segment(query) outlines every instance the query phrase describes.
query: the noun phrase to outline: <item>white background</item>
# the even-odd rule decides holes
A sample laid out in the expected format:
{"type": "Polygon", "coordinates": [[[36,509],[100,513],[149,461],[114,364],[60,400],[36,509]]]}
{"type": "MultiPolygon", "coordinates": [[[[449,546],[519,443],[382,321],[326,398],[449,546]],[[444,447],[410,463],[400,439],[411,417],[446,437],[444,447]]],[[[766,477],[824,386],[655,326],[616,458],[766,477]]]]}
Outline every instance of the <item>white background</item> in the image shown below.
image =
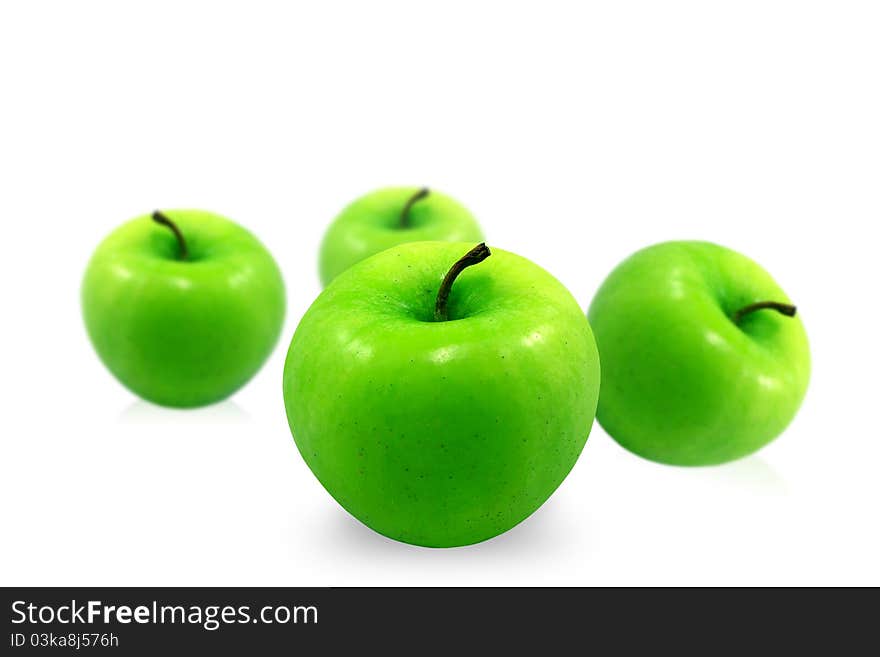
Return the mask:
{"type": "Polygon", "coordinates": [[[877,223],[880,199],[880,11],[873,2],[453,2],[181,2],[50,2],[5,0],[0,9],[0,212],[2,223],[0,583],[10,585],[880,584],[878,381],[877,223]],[[600,281],[620,259],[642,246],[671,238],[703,238],[740,250],[763,264],[798,303],[811,340],[815,369],[805,406],[783,437],[753,457],[716,468],[683,469],[651,464],[620,449],[597,425],[571,476],[544,507],[513,531],[478,546],[436,551],[395,543],[366,529],[337,506],[303,465],[286,426],[280,387],[284,353],[297,321],[318,292],[317,247],[327,223],[352,197],[388,184],[425,184],[459,197],[482,222],[492,244],[521,253],[556,273],[586,308],[600,281]],[[116,224],[154,208],[202,207],[226,214],[253,230],[274,252],[286,276],[290,306],[281,344],[258,376],[230,401],[197,411],[166,411],[133,398],[105,371],[87,341],[79,310],[79,283],[91,250],[116,224]]]}

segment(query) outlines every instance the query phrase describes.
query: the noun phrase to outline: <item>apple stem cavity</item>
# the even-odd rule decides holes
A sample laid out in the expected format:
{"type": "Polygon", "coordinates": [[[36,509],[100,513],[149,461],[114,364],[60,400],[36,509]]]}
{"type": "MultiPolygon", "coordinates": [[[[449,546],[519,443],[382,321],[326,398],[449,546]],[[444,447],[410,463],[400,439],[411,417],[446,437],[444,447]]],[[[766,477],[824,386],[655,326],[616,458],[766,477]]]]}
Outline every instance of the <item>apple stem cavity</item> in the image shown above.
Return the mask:
{"type": "Polygon", "coordinates": [[[430,191],[426,186],[420,189],[408,199],[401,211],[399,221],[399,228],[410,228],[410,219],[409,214],[411,209],[414,204],[428,196],[430,191]]]}
{"type": "Polygon", "coordinates": [[[732,320],[735,324],[739,324],[743,317],[756,311],[767,309],[772,309],[788,317],[795,317],[797,310],[794,305],[784,303],[769,301],[763,301],[750,304],[736,311],[732,316],[732,320]]]}
{"type": "Polygon", "coordinates": [[[468,267],[477,264],[481,262],[491,255],[491,252],[485,243],[480,243],[465,254],[464,256],[454,263],[444,278],[439,288],[435,306],[434,317],[434,321],[448,321],[448,299],[453,283],[462,271],[468,267]]]}
{"type": "Polygon", "coordinates": [[[160,211],[157,210],[152,213],[152,220],[161,225],[168,227],[174,234],[177,240],[179,247],[179,258],[182,260],[188,260],[189,254],[186,242],[178,226],[160,211]]]}

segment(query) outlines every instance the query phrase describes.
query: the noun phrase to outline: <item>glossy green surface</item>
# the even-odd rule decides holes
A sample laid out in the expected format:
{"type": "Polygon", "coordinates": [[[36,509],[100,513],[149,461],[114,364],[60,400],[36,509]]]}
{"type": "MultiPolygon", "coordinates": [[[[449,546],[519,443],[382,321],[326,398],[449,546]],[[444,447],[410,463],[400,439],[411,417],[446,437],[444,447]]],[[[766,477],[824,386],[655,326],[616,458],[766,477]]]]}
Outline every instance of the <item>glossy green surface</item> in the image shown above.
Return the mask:
{"type": "Polygon", "coordinates": [[[100,358],[121,383],[140,396],[158,404],[183,407],[200,406],[226,398],[245,383],[257,372],[278,339],[284,315],[285,295],[281,274],[271,255],[250,232],[221,216],[198,210],[170,210],[165,214],[177,223],[189,246],[190,260],[180,261],[177,241],[170,230],[153,222],[148,214],[121,225],[100,244],[89,262],[82,286],[82,309],[88,333],[100,358]]]}
{"type": "Polygon", "coordinates": [[[322,284],[326,285],[343,271],[365,258],[397,245],[417,241],[483,241],[482,231],[469,211],[455,200],[432,189],[427,197],[413,204],[409,213],[410,225],[404,228],[400,226],[400,214],[406,203],[419,189],[418,187],[395,187],[377,190],[354,201],[335,218],[324,237],[319,253],[319,271],[322,284]]]}
{"type": "Polygon", "coordinates": [[[791,301],[761,266],[734,251],[706,242],[669,242],[646,248],[624,261],[604,280],[588,311],[602,359],[602,387],[597,415],[602,427],[624,447],[650,460],[679,465],[706,465],[726,462],[754,452],[779,435],[793,418],[804,397],[811,369],[807,338],[800,317],[788,318],[772,310],[762,310],[744,317],[738,326],[730,318],[739,309],[756,301],[791,301]]]}
{"type": "Polygon", "coordinates": [[[397,540],[426,546],[445,547],[475,543],[505,532],[536,510],[562,482],[581,452],[593,422],[599,383],[599,361],[588,321],[570,293],[550,274],[522,257],[493,248],[490,258],[465,270],[454,283],[449,299],[450,321],[432,322],[436,292],[449,267],[474,245],[470,243],[423,242],[399,246],[368,259],[340,275],[316,300],[297,327],[286,359],[283,387],[289,425],[303,458],[326,489],[347,510],[372,529],[397,540]]]}

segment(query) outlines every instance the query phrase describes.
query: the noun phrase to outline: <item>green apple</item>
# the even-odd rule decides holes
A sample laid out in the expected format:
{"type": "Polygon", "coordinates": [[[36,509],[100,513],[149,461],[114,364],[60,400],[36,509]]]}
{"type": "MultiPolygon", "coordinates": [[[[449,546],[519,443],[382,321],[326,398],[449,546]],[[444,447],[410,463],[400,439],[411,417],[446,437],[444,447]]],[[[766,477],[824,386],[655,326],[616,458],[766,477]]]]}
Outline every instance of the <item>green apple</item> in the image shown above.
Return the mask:
{"type": "Polygon", "coordinates": [[[138,217],[120,226],[98,246],[87,267],[82,287],[82,307],[87,331],[100,358],[121,383],[140,396],[159,405],[193,407],[218,401],[234,393],[258,371],[279,337],[285,310],[284,286],[278,266],[266,248],[246,229],[219,215],[197,210],[179,210],[138,217]]]}
{"type": "Polygon", "coordinates": [[[637,252],[617,267],[602,284],[588,311],[602,360],[602,386],[598,410],[598,422],[620,445],[650,460],[677,465],[716,465],[751,454],[778,436],[792,420],[805,396],[810,372],[809,346],[804,328],[787,296],[766,271],[750,259],[727,248],[705,242],[683,241],[659,244],[637,252]]]}
{"type": "Polygon", "coordinates": [[[426,188],[408,187],[396,187],[377,190],[354,201],[339,214],[329,227],[321,245],[319,259],[319,271],[322,284],[326,285],[343,271],[363,259],[399,244],[417,241],[483,241],[482,232],[471,213],[455,200],[443,194],[426,188]]]}
{"type": "Polygon", "coordinates": [[[599,360],[589,323],[569,291],[546,271],[516,254],[479,246],[462,256],[473,243],[420,242],[393,247],[354,266],[328,286],[304,315],[293,337],[285,363],[283,390],[289,424],[301,455],[323,486],[346,510],[375,531],[403,542],[435,547],[459,546],[486,540],[509,529],[533,513],[561,483],[577,460],[592,427],[599,388],[599,360]]]}

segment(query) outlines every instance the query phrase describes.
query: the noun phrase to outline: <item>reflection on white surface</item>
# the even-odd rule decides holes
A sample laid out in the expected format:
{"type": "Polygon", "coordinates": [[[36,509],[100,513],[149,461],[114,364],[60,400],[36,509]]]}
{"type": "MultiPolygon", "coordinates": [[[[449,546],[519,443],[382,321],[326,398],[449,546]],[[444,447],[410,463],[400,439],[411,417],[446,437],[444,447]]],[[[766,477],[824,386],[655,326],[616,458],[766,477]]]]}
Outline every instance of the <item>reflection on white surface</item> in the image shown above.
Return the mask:
{"type": "Polygon", "coordinates": [[[179,409],[162,407],[145,401],[141,399],[134,399],[119,415],[117,419],[118,424],[134,425],[178,426],[182,424],[248,424],[253,422],[251,415],[233,400],[229,399],[218,403],[203,407],[191,409],[179,409]]]}
{"type": "Polygon", "coordinates": [[[758,455],[754,455],[726,464],[710,468],[700,469],[725,482],[763,492],[786,493],[788,489],[785,479],[775,468],[758,455]]]}
{"type": "Polygon", "coordinates": [[[472,545],[453,548],[427,548],[400,542],[386,537],[374,531],[337,506],[329,507],[319,526],[313,529],[312,538],[322,545],[321,551],[351,562],[380,562],[418,561],[437,558],[471,565],[483,558],[492,560],[509,558],[517,561],[535,554],[550,554],[574,550],[586,555],[594,550],[576,538],[583,528],[573,531],[572,522],[584,523],[589,518],[577,517],[572,511],[551,498],[531,516],[510,530],[494,538],[472,545]]]}

